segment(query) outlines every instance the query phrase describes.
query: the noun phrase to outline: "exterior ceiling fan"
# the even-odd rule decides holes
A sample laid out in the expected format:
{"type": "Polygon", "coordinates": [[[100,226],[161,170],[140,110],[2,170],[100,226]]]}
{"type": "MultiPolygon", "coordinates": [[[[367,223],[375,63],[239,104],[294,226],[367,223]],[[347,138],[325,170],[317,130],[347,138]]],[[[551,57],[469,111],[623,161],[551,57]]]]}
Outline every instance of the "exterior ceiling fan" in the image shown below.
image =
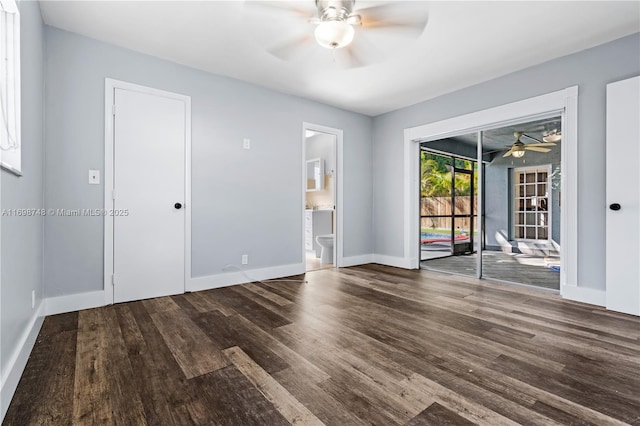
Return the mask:
{"type": "Polygon", "coordinates": [[[544,133],[543,136],[543,141],[546,142],[557,142],[561,140],[562,136],[561,132],[557,129],[552,130],[544,133]]]}
{"type": "Polygon", "coordinates": [[[514,132],[514,136],[516,140],[506,153],[502,156],[505,157],[512,156],[516,158],[522,158],[525,154],[526,151],[532,151],[546,153],[551,151],[550,146],[556,146],[556,143],[552,142],[543,142],[538,139],[531,136],[527,135],[522,132],[514,132]],[[520,139],[523,136],[533,140],[537,141],[537,143],[528,145],[523,143],[520,139]]]}
{"type": "MultiPolygon", "coordinates": [[[[315,8],[311,0],[305,1],[246,1],[246,5],[265,13],[276,12],[280,18],[287,17],[295,19],[290,21],[291,25],[283,24],[284,32],[302,22],[309,26],[299,35],[291,34],[290,38],[276,45],[266,48],[272,55],[286,60],[291,59],[303,50],[312,48],[314,39],[318,46],[333,50],[335,57],[348,55],[350,66],[361,66],[375,61],[367,48],[376,47],[378,40],[369,40],[369,46],[362,46],[368,43],[366,39],[370,34],[390,38],[418,38],[425,30],[428,18],[427,8],[423,2],[391,1],[381,4],[356,8],[356,0],[314,0],[315,8]]],[[[270,19],[265,15],[263,20],[270,19]]]]}

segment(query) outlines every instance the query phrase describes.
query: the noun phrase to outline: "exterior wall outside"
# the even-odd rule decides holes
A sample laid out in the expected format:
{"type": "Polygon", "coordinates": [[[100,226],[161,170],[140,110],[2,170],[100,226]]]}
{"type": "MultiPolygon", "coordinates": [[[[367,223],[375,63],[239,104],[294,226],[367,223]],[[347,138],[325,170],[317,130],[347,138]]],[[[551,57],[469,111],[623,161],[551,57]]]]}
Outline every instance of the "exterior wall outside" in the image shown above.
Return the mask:
{"type": "MultiPolygon", "coordinates": [[[[511,178],[514,168],[544,165],[551,164],[552,173],[556,170],[560,170],[560,143],[548,153],[544,154],[528,151],[522,159],[517,159],[509,157],[505,158],[499,155],[490,163],[485,165],[485,231],[487,248],[499,249],[503,244],[503,238],[507,237],[514,247],[517,247],[511,232],[513,210],[511,205],[513,194],[513,183],[511,178]]],[[[552,240],[561,245],[560,234],[560,202],[559,177],[554,176],[551,192],[551,218],[552,240]]]]}

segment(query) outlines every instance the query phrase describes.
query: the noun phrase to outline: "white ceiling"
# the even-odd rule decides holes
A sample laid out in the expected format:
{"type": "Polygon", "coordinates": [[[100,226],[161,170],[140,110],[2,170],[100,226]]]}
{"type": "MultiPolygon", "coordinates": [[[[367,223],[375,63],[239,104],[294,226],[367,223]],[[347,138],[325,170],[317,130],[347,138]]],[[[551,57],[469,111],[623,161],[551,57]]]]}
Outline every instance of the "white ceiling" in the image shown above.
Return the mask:
{"type": "MultiPolygon", "coordinates": [[[[413,104],[521,69],[625,36],[640,31],[640,1],[553,1],[539,2],[517,1],[438,1],[402,2],[357,0],[355,9],[378,4],[403,3],[411,15],[412,8],[425,8],[428,12],[428,26],[418,39],[400,39],[383,30],[358,30],[352,49],[375,46],[381,54],[382,61],[356,68],[346,68],[335,62],[331,51],[310,42],[295,59],[285,61],[270,54],[266,50],[303,34],[312,35],[314,27],[303,16],[284,10],[274,12],[266,7],[248,7],[244,1],[40,1],[44,20],[49,25],[216,74],[228,76],[270,88],[372,116],[413,104]]],[[[287,2],[314,15],[314,0],[287,2]]]]}

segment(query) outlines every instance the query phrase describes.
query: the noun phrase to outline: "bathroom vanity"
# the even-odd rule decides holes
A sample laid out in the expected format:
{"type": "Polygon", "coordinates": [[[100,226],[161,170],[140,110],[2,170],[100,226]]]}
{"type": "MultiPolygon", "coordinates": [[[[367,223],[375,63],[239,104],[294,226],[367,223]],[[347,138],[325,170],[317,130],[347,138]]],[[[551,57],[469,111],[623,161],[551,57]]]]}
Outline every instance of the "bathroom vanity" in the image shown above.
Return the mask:
{"type": "Polygon", "coordinates": [[[317,258],[320,258],[321,252],[321,247],[316,241],[316,237],[319,235],[325,235],[332,234],[333,210],[305,210],[305,250],[310,251],[314,251],[317,258]]]}

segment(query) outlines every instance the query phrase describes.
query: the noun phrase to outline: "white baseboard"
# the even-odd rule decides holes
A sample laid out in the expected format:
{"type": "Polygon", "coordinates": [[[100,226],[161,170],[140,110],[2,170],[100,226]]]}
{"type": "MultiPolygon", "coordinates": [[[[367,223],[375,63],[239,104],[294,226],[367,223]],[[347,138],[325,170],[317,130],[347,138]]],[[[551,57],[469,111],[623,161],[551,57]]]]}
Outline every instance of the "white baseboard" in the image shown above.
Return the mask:
{"type": "Polygon", "coordinates": [[[362,255],[346,257],[343,258],[341,267],[347,267],[361,265],[365,264],[369,264],[373,262],[373,254],[365,254],[367,255],[362,255]]]}
{"type": "Polygon", "coordinates": [[[306,273],[304,263],[299,263],[256,269],[249,269],[240,271],[236,269],[230,272],[225,272],[220,274],[208,276],[191,278],[186,287],[186,291],[199,291],[228,286],[256,281],[273,279],[302,274],[306,273]]]}
{"type": "Polygon", "coordinates": [[[403,257],[399,257],[383,255],[379,254],[373,254],[372,262],[383,265],[401,268],[406,269],[412,269],[411,260],[403,257]]]}
{"type": "Polygon", "coordinates": [[[563,285],[560,292],[562,297],[571,300],[599,306],[606,306],[606,294],[605,290],[601,290],[569,285],[563,285]]]}
{"type": "Polygon", "coordinates": [[[104,290],[87,292],[61,296],[46,298],[46,316],[76,311],[98,307],[105,305],[104,290]]]}
{"type": "Polygon", "coordinates": [[[45,303],[43,300],[36,311],[34,316],[21,337],[19,342],[14,351],[11,355],[6,369],[3,373],[0,391],[0,423],[3,419],[18,385],[20,379],[28,360],[30,354],[35,344],[35,342],[44,320],[45,303]]]}

